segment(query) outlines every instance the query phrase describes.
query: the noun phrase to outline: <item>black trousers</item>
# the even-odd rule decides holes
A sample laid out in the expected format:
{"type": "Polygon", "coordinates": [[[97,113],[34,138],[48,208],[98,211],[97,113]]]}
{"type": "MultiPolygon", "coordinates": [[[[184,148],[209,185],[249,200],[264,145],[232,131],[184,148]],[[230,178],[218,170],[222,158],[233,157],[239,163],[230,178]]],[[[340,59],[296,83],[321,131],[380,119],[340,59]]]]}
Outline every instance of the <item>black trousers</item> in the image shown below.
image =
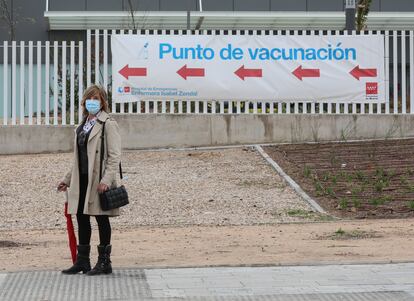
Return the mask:
{"type": "MultiPolygon", "coordinates": [[[[90,245],[91,235],[91,230],[90,215],[83,214],[83,210],[85,202],[86,192],[88,184],[88,174],[80,174],[80,191],[78,208],[76,218],[77,216],[78,228],[78,239],[80,245],[90,245]]],[[[109,245],[111,240],[111,228],[108,215],[97,215],[95,217],[98,224],[100,243],[100,245],[109,245]]]]}

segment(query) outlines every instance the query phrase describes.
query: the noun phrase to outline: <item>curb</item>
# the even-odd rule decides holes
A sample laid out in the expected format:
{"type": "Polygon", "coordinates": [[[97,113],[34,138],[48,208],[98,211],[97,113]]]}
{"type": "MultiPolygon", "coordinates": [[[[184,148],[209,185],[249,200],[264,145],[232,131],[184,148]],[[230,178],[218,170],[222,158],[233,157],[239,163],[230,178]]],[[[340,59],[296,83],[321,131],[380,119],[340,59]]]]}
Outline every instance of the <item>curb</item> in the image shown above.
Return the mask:
{"type": "Polygon", "coordinates": [[[315,201],[303,190],[301,188],[291,177],[287,175],[279,165],[266,153],[260,145],[254,145],[255,148],[261,155],[279,174],[296,192],[299,196],[303,199],[317,212],[321,213],[326,214],[326,211],[315,201]]]}

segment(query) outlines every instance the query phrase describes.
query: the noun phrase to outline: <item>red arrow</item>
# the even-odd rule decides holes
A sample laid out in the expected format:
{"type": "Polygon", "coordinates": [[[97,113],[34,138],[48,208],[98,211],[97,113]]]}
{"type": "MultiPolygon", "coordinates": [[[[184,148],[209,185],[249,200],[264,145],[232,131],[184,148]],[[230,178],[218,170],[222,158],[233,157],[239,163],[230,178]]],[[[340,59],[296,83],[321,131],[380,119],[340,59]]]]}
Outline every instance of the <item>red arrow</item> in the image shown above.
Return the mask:
{"type": "Polygon", "coordinates": [[[131,76],[146,76],[147,74],[147,68],[129,68],[129,65],[127,64],[118,72],[127,79],[131,76]]]}
{"type": "Polygon", "coordinates": [[[177,71],[178,74],[186,80],[188,79],[186,78],[190,76],[195,77],[204,77],[205,75],[205,69],[203,68],[187,68],[187,65],[185,65],[177,71]]]}
{"type": "Polygon", "coordinates": [[[295,69],[292,73],[294,75],[300,80],[302,80],[303,77],[320,77],[320,69],[302,69],[302,68],[301,64],[299,67],[295,69]]]}
{"type": "Polygon", "coordinates": [[[239,69],[234,72],[237,76],[243,80],[246,78],[244,77],[262,77],[262,69],[245,69],[243,64],[239,69]]]}
{"type": "Polygon", "coordinates": [[[359,77],[376,77],[377,75],[377,69],[363,69],[359,68],[359,65],[357,66],[349,72],[350,74],[358,80],[361,78],[359,77]]]}

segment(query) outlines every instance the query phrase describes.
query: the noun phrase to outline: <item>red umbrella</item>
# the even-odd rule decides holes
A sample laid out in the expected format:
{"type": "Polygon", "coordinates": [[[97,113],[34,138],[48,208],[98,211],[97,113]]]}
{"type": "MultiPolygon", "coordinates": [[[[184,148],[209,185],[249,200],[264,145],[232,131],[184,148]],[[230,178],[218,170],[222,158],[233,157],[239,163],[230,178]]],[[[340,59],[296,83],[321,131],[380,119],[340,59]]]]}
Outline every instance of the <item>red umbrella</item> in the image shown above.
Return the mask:
{"type": "MultiPolygon", "coordinates": [[[[64,212],[67,222],[67,230],[68,234],[69,244],[70,249],[73,263],[75,263],[77,255],[77,243],[73,225],[71,215],[67,213],[68,204],[67,200],[65,203],[65,207],[64,212]]],[[[66,192],[66,201],[68,198],[67,192],[67,190],[66,192]]]]}

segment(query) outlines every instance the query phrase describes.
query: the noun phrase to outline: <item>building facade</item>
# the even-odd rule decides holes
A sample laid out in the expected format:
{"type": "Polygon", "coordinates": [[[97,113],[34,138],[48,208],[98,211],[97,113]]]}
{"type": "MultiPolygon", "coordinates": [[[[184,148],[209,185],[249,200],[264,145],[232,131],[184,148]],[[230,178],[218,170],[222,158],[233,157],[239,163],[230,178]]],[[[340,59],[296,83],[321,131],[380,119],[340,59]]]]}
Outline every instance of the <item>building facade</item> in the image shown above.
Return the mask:
{"type": "MultiPolygon", "coordinates": [[[[344,0],[129,0],[36,0],[6,0],[7,6],[0,16],[10,15],[11,19],[8,23],[5,18],[1,18],[0,41],[13,39],[18,41],[75,40],[85,39],[85,29],[132,29],[187,29],[187,10],[191,10],[190,19],[190,29],[343,29],[345,23],[344,0]],[[134,22],[132,22],[131,10],[134,11],[134,22]]],[[[372,0],[368,29],[378,30],[401,29],[414,29],[414,0],[372,0]]]]}

